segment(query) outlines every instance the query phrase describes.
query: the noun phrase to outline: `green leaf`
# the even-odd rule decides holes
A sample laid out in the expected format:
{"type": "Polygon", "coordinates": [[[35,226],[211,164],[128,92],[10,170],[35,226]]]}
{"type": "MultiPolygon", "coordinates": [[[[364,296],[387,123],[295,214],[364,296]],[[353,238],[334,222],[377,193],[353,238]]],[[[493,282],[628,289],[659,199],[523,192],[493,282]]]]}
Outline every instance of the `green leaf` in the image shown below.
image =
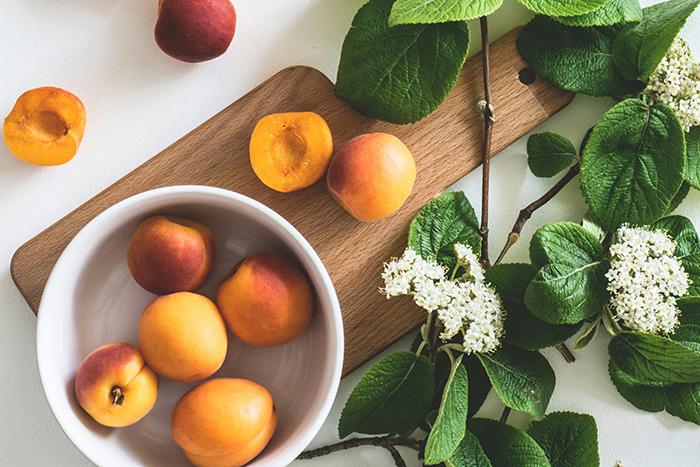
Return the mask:
{"type": "Polygon", "coordinates": [[[470,20],[491,14],[501,6],[503,0],[395,0],[388,23],[392,26],[406,24],[428,24],[470,20]]]}
{"type": "Polygon", "coordinates": [[[457,449],[450,458],[445,461],[445,467],[492,467],[492,465],[482,448],[478,440],[475,435],[466,430],[465,435],[457,449]]]}
{"type": "Polygon", "coordinates": [[[700,298],[696,297],[688,298],[681,299],[678,303],[679,308],[682,310],[679,320],[682,325],[687,324],[700,325],[700,298]]]}
{"type": "Polygon", "coordinates": [[[629,79],[639,79],[647,81],[673,42],[688,17],[698,5],[698,0],[671,0],[664,3],[660,3],[643,9],[643,18],[638,24],[628,27],[616,36],[613,46],[613,54],[615,62],[622,75],[629,79]]]}
{"type": "Polygon", "coordinates": [[[581,225],[584,229],[593,234],[596,239],[601,243],[605,240],[606,232],[593,220],[587,215],[582,219],[581,225]]]}
{"type": "Polygon", "coordinates": [[[645,383],[691,383],[700,382],[700,353],[668,338],[635,332],[622,332],[611,340],[609,347],[609,356],[618,368],[636,380],[645,383]]]}
{"type": "Polygon", "coordinates": [[[494,286],[501,297],[505,308],[507,312],[505,324],[505,341],[527,350],[537,350],[559,344],[575,334],[579,326],[573,325],[552,325],[544,322],[534,316],[526,307],[524,301],[525,291],[530,281],[535,277],[536,271],[530,264],[498,264],[491,267],[486,274],[487,280],[494,286]]]}
{"type": "Polygon", "coordinates": [[[530,255],[532,263],[540,268],[535,277],[528,286],[525,295],[525,303],[534,316],[550,324],[576,324],[599,313],[607,301],[605,273],[607,268],[602,245],[595,235],[574,222],[558,222],[549,224],[539,229],[534,235],[530,244],[530,255]]]}
{"type": "Polygon", "coordinates": [[[627,81],[620,75],[615,66],[612,53],[614,31],[608,28],[585,28],[569,27],[542,16],[537,16],[525,26],[519,36],[517,46],[522,57],[539,74],[563,89],[595,96],[618,96],[641,90],[642,84],[627,81]]]}
{"type": "Polygon", "coordinates": [[[595,321],[589,324],[588,328],[577,338],[573,349],[579,350],[584,348],[590,344],[590,343],[595,337],[600,324],[600,319],[596,319],[595,321]]]}
{"type": "Polygon", "coordinates": [[[369,434],[382,434],[386,433],[407,434],[411,433],[430,410],[434,392],[433,367],[429,359],[423,356],[417,357],[413,352],[395,352],[376,363],[362,378],[352,392],[342,412],[339,424],[339,437],[343,438],[354,432],[369,434]]]}
{"type": "Polygon", "coordinates": [[[450,270],[456,265],[456,259],[453,248],[454,243],[461,243],[469,246],[475,251],[479,251],[481,243],[479,232],[479,225],[475,212],[463,192],[450,192],[442,194],[425,205],[410,224],[408,236],[408,246],[422,257],[435,259],[450,270]]]}
{"type": "Polygon", "coordinates": [[[700,240],[694,226],[688,218],[681,216],[676,215],[666,217],[655,222],[651,226],[654,228],[665,230],[676,242],[676,246],[675,255],[680,259],[685,270],[688,274],[690,279],[689,289],[686,295],[693,296],[700,296],[700,240]]]}
{"type": "Polygon", "coordinates": [[[429,25],[408,25],[389,27],[388,20],[394,0],[371,0],[358,11],[343,44],[336,84],[336,95],[364,114],[393,123],[408,123],[417,121],[434,111],[443,101],[455,84],[467,56],[469,40],[469,35],[466,23],[457,22],[429,25]]]}
{"type": "Polygon", "coordinates": [[[581,187],[586,201],[595,217],[606,230],[613,230],[624,223],[647,224],[664,215],[682,183],[685,164],[685,143],[682,129],[674,111],[664,104],[648,105],[638,99],[627,99],[612,107],[603,117],[595,127],[583,154],[581,166],[581,187]]]}
{"type": "Polygon", "coordinates": [[[602,245],[596,236],[577,223],[564,221],[547,224],[536,231],[530,242],[530,257],[533,264],[538,268],[548,264],[560,264],[575,267],[584,266],[601,260],[604,254],[602,245]]]}
{"type": "Polygon", "coordinates": [[[538,352],[527,351],[504,343],[500,349],[490,354],[481,354],[477,355],[485,369],[495,391],[506,406],[529,414],[536,418],[542,418],[545,412],[555,386],[555,375],[547,360],[538,352]]]}
{"type": "Polygon", "coordinates": [[[694,324],[684,324],[679,326],[671,337],[672,339],[693,350],[700,352],[700,325],[694,324]]]}
{"type": "Polygon", "coordinates": [[[626,400],[639,409],[651,412],[658,412],[665,409],[668,413],[695,424],[700,424],[700,383],[667,385],[662,383],[644,384],[634,379],[615,366],[611,359],[609,363],[610,377],[617,390],[626,400]]]}
{"type": "Polygon", "coordinates": [[[666,214],[669,214],[675,211],[685,199],[689,193],[691,188],[690,184],[686,181],[684,181],[681,187],[672,200],[668,209],[667,210],[666,214]]]}
{"type": "Polygon", "coordinates": [[[466,368],[469,378],[468,405],[468,418],[473,417],[483,404],[487,396],[491,389],[491,384],[485,370],[477,357],[473,355],[468,355],[463,358],[463,364],[466,368]]]}
{"type": "Polygon", "coordinates": [[[445,461],[456,451],[465,434],[468,409],[468,378],[466,368],[461,364],[462,358],[461,356],[454,360],[449,376],[444,388],[440,406],[432,429],[426,441],[424,457],[426,465],[434,465],[445,461]]]}
{"type": "Polygon", "coordinates": [[[580,27],[603,26],[608,26],[626,23],[639,22],[642,18],[642,10],[638,0],[610,0],[597,10],[586,14],[568,17],[554,17],[555,20],[569,26],[580,27]]]}
{"type": "Polygon", "coordinates": [[[550,463],[545,453],[535,440],[524,432],[508,425],[487,419],[474,419],[468,427],[477,437],[484,451],[494,467],[549,467],[550,463]]]}
{"type": "Polygon", "coordinates": [[[531,135],[528,139],[527,143],[528,163],[529,167],[533,174],[539,177],[552,177],[570,166],[575,160],[577,155],[576,150],[572,143],[566,138],[558,134],[550,132],[544,132],[531,135]]]}
{"type": "Polygon", "coordinates": [[[669,414],[676,416],[684,420],[695,424],[700,425],[700,382],[693,384],[677,384],[665,388],[666,410],[669,414]]]}
{"type": "Polygon", "coordinates": [[[584,14],[592,12],[598,9],[605,4],[608,0],[518,0],[521,3],[533,12],[549,16],[572,16],[584,14]]]}
{"type": "Polygon", "coordinates": [[[686,148],[687,162],[686,169],[684,175],[686,181],[694,188],[700,190],[700,126],[689,129],[691,130],[686,135],[687,150],[686,148]]]}
{"type": "Polygon", "coordinates": [[[600,463],[598,448],[598,434],[595,419],[590,415],[567,412],[556,412],[548,414],[542,421],[535,421],[526,432],[537,442],[547,455],[552,467],[598,467],[600,463]]]}

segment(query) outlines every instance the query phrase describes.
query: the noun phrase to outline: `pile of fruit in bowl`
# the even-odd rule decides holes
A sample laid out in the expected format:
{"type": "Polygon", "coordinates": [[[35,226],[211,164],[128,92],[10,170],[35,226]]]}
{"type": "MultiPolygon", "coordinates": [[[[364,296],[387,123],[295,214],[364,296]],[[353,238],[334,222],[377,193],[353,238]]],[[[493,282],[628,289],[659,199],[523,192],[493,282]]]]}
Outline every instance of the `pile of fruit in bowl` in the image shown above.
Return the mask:
{"type": "Polygon", "coordinates": [[[282,465],[291,461],[313,438],[330,409],[342,371],[342,320],[332,283],[315,252],[294,228],[273,212],[249,198],[218,188],[186,186],[153,190],[128,199],[107,210],[85,227],[64,251],[47,284],[39,312],[38,345],[39,368],[47,398],[62,427],[80,449],[99,465],[194,465],[203,466],[282,465]]]}

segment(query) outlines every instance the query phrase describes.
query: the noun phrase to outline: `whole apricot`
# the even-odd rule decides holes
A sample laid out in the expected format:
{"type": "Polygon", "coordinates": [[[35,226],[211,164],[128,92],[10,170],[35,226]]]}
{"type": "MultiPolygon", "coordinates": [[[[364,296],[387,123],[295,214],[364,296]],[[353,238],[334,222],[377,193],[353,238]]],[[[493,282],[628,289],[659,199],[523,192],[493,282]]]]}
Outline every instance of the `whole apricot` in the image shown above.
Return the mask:
{"type": "Polygon", "coordinates": [[[30,164],[48,166],[64,164],[74,157],[82,140],[86,122],[85,107],[79,98],[70,92],[54,87],[41,87],[24,92],[18,99],[13,109],[4,122],[3,131],[6,143],[11,152],[19,159],[30,164]]]}
{"type": "Polygon", "coordinates": [[[228,279],[223,281],[217,292],[217,302],[228,327],[233,335],[252,346],[265,347],[284,344],[291,341],[303,333],[312,318],[313,308],[313,296],[311,287],[304,273],[290,261],[280,256],[268,254],[258,254],[244,259],[228,279]]]}
{"type": "Polygon", "coordinates": [[[388,216],[400,208],[412,192],[416,176],[416,165],[411,153],[401,140],[392,135],[384,133],[371,133],[355,137],[341,147],[331,161],[327,176],[327,184],[329,192],[344,209],[360,221],[372,221],[388,216]]]}
{"type": "Polygon", "coordinates": [[[202,383],[185,394],[177,403],[171,416],[171,429],[174,440],[183,450],[190,461],[196,465],[204,467],[224,466],[233,467],[244,465],[260,453],[268,443],[276,427],[277,419],[272,397],[264,387],[250,380],[234,378],[217,378],[202,383]]]}
{"type": "Polygon", "coordinates": [[[226,52],[234,36],[236,27],[236,13],[233,5],[230,0],[159,0],[158,17],[154,33],[157,44],[165,53],[179,60],[187,62],[201,62],[215,58],[226,52]]]}
{"type": "Polygon", "coordinates": [[[192,291],[201,286],[210,273],[215,255],[215,244],[213,236],[207,227],[194,221],[180,217],[159,215],[147,219],[137,229],[130,241],[127,253],[128,267],[134,279],[146,290],[159,295],[183,291],[192,291]]]}
{"type": "Polygon", "coordinates": [[[146,361],[158,374],[174,380],[188,382],[200,380],[213,374],[221,367],[226,355],[228,342],[225,324],[215,304],[204,296],[189,292],[180,292],[159,297],[146,307],[139,321],[139,338],[141,350],[146,361]]]}
{"type": "Polygon", "coordinates": [[[80,406],[97,422],[108,427],[121,427],[133,424],[145,416],[155,404],[158,393],[158,377],[145,363],[141,354],[136,347],[125,343],[115,343],[102,346],[90,353],[82,362],[77,372],[75,380],[75,395],[80,406]]]}
{"type": "Polygon", "coordinates": [[[273,114],[263,117],[254,128],[250,142],[250,162],[255,173],[264,184],[277,191],[290,192],[306,188],[321,179],[327,170],[333,150],[333,143],[330,128],[321,115],[311,112],[273,114]]]}

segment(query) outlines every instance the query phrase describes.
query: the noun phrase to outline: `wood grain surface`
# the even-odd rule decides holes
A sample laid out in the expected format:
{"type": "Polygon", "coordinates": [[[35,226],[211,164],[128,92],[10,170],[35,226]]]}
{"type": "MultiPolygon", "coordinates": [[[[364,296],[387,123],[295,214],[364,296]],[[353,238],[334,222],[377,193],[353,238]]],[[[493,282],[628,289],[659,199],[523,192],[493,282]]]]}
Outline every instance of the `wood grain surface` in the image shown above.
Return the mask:
{"type": "MultiPolygon", "coordinates": [[[[197,184],[221,187],[247,195],[269,206],[287,219],[307,238],[327,267],[339,296],[344,322],[346,341],[344,374],[357,367],[416,326],[423,317],[423,312],[406,299],[385,300],[378,292],[382,263],[390,257],[401,253],[406,243],[407,226],[420,207],[480,164],[482,120],[475,108],[482,95],[480,55],[468,61],[456,87],[438,110],[418,123],[401,126],[388,124],[363,116],[335,97],[332,83],[318,71],[305,67],[294,67],[283,70],[26,243],[14,254],[11,270],[14,281],[31,308],[36,312],[49,274],[63,249],[83,226],[106,208],[132,195],[157,187],[184,184],[197,184]],[[248,159],[249,136],[257,120],[266,114],[290,111],[313,111],[323,116],[332,128],[335,148],[360,133],[379,131],[392,132],[406,143],[416,158],[418,174],[413,194],[397,214],[373,223],[359,223],[338,206],[326,191],[323,181],[305,190],[291,194],[281,194],[266,188],[252,172],[248,159]]],[[[527,66],[516,51],[517,28],[492,44],[492,89],[497,120],[494,128],[493,153],[498,152],[543,122],[570,102],[574,95],[558,89],[539,77],[529,86],[519,82],[518,73],[527,66]]]]}

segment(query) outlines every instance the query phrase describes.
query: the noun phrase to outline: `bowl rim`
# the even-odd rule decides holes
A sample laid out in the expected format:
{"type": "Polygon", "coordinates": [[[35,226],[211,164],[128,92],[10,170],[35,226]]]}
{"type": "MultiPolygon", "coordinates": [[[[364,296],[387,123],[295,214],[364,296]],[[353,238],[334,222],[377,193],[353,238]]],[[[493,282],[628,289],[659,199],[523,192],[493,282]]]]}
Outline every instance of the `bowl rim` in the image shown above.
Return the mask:
{"type": "Polygon", "coordinates": [[[83,239],[87,237],[95,230],[113,220],[119,214],[144,201],[170,197],[174,195],[204,195],[222,198],[251,207],[261,213],[283,229],[298,244],[310,263],[319,275],[331,302],[329,315],[335,335],[330,336],[336,344],[330,348],[335,352],[329,389],[325,394],[320,410],[307,426],[274,461],[286,465],[292,462],[309,444],[318,433],[329,414],[339,387],[342,372],[344,352],[344,339],[343,322],[338,297],[330,277],[323,263],[314,249],[302,234],[288,221],[279,214],[262,203],[242,194],[227,189],[201,185],[176,185],[152,189],[131,196],[112,205],[90,220],[73,238],[60,255],[49,276],[42,294],[37,317],[36,340],[37,364],[43,393],[55,418],[68,438],[85,457],[99,465],[108,465],[110,458],[97,452],[92,452],[72,428],[63,412],[57,412],[58,396],[51,391],[47,390],[46,369],[51,362],[49,355],[42,347],[43,337],[48,331],[45,316],[51,313],[44,298],[53,294],[57,283],[55,279],[60,273],[68,259],[79,249],[83,239]]]}

